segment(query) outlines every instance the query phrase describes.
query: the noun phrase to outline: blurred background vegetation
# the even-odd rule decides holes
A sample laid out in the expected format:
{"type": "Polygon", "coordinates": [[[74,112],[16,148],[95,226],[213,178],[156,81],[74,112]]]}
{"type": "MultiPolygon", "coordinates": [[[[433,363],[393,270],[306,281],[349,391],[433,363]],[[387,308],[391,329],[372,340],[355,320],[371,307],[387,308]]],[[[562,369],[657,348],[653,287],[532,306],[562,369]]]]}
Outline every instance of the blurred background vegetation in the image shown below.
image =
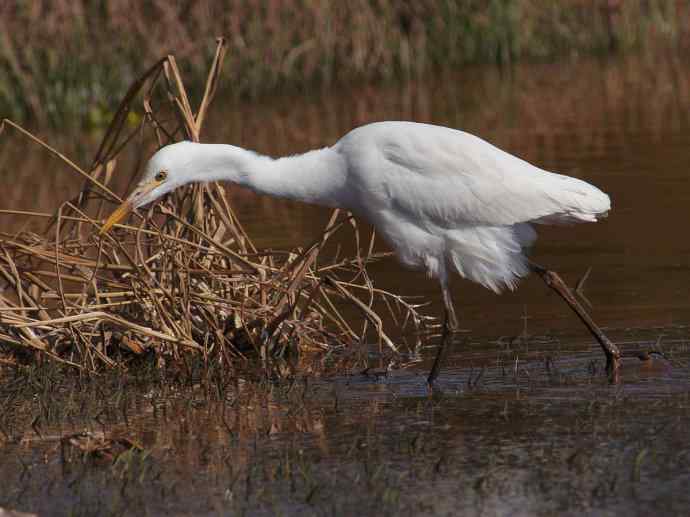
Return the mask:
{"type": "Polygon", "coordinates": [[[199,92],[215,47],[215,35],[227,36],[229,49],[222,86],[225,95],[254,98],[279,91],[300,91],[353,81],[402,79],[470,63],[508,64],[519,59],[548,60],[558,57],[617,52],[681,49],[689,47],[690,2],[683,0],[336,0],[230,0],[226,1],[112,0],[3,0],[0,4],[0,116],[34,124],[103,127],[129,84],[158,58],[174,52],[188,80],[198,78],[198,84],[190,84],[193,96],[199,92]]]}

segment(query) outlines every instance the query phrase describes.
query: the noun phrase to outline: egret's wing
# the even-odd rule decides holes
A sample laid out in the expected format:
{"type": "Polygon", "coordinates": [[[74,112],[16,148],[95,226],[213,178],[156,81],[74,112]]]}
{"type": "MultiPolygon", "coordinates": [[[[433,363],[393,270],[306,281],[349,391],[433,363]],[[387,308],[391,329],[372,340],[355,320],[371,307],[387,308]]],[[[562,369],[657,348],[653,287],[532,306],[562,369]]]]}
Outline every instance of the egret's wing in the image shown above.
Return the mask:
{"type": "Polygon", "coordinates": [[[608,196],[595,187],[581,180],[544,171],[495,147],[482,139],[460,131],[428,125],[401,125],[398,130],[381,134],[377,144],[383,156],[386,173],[386,189],[397,209],[421,221],[426,219],[444,228],[464,223],[474,223],[490,225],[506,225],[529,221],[548,222],[594,221],[597,215],[609,211],[610,203],[608,196]]]}

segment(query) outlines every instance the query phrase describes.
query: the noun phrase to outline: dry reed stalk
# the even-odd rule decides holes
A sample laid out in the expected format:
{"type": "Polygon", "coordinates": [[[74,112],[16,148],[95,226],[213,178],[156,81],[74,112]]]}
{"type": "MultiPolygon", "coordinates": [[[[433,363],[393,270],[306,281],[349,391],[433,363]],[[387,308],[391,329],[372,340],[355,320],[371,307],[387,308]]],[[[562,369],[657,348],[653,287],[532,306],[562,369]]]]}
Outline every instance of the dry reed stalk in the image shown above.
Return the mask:
{"type": "Polygon", "coordinates": [[[374,252],[373,237],[364,251],[360,250],[359,229],[349,214],[334,212],[321,237],[305,250],[258,252],[235,215],[220,184],[186,187],[143,214],[134,214],[109,235],[98,235],[107,203],[121,201],[109,186],[116,174],[122,174],[117,159],[126,147],[135,145],[134,135],[149,132],[161,146],[183,137],[198,140],[217,85],[225,51],[225,41],[220,38],[198,111],[194,111],[173,56],[161,59],[130,86],[87,171],[11,120],[2,120],[0,131],[9,127],[55,155],[86,180],[78,196],[63,203],[56,214],[0,209],[0,213],[49,219],[47,234],[0,234],[0,353],[3,364],[22,364],[44,357],[86,371],[128,367],[136,357],[155,358],[159,364],[183,364],[192,355],[230,368],[255,352],[270,372],[284,358],[297,357],[305,350],[333,351],[372,339],[367,328],[374,327],[374,339],[396,352],[398,348],[383,329],[383,320],[389,317],[374,310],[376,300],[402,328],[413,330],[418,340],[430,320],[416,306],[400,296],[372,287],[366,267],[382,255],[374,252]],[[323,248],[337,232],[352,231],[358,249],[356,257],[324,257],[323,248]],[[358,333],[342,314],[342,303],[350,304],[364,315],[365,324],[358,333]],[[127,116],[139,100],[145,117],[135,129],[127,127],[127,116]],[[165,110],[176,113],[171,126],[166,120],[165,110]]]}

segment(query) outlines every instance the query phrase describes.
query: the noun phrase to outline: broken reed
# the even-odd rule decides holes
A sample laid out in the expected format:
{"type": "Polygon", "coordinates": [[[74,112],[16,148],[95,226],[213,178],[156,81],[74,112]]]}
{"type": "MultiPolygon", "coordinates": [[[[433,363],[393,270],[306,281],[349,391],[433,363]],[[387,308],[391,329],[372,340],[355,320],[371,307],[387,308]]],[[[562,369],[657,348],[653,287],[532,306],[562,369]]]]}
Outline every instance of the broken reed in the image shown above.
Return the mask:
{"type": "MultiPolygon", "coordinates": [[[[141,68],[141,62],[150,62],[173,49],[186,60],[186,69],[200,79],[212,57],[212,48],[200,35],[228,34],[231,53],[229,59],[234,75],[228,94],[254,96],[317,83],[331,85],[363,78],[402,79],[438,68],[458,67],[466,63],[506,63],[524,59],[539,59],[642,48],[688,47],[690,4],[676,0],[414,0],[375,0],[323,1],[287,0],[264,2],[245,0],[194,2],[111,0],[107,2],[84,0],[37,2],[6,0],[0,3],[0,113],[18,120],[36,120],[62,127],[72,119],[102,128],[113,113],[109,110],[141,68]]],[[[203,82],[192,81],[194,92],[202,92],[203,82]]]]}
{"type": "Polygon", "coordinates": [[[83,168],[17,124],[4,119],[0,132],[6,138],[11,130],[53,154],[85,180],[78,196],[63,203],[55,214],[0,210],[0,214],[44,218],[47,224],[46,234],[23,232],[16,235],[0,234],[0,362],[7,364],[27,364],[46,359],[89,372],[109,368],[126,368],[137,358],[154,359],[158,365],[188,366],[187,358],[198,358],[206,364],[229,368],[246,363],[250,357],[258,358],[267,370],[283,373],[298,364],[305,351],[331,352],[374,341],[394,351],[398,348],[383,330],[383,319],[392,319],[401,332],[414,329],[417,339],[429,322],[417,306],[395,294],[372,287],[366,266],[381,255],[373,252],[373,234],[363,251],[358,226],[349,214],[334,211],[321,236],[307,249],[284,251],[258,251],[234,214],[222,184],[194,185],[182,188],[148,210],[146,217],[136,213],[105,236],[99,234],[101,220],[121,199],[111,188],[114,176],[125,173],[117,163],[124,150],[136,145],[145,157],[150,151],[143,142],[152,135],[159,147],[184,138],[197,142],[217,86],[226,46],[220,38],[201,101],[194,112],[173,55],[161,59],[128,88],[88,170],[83,168]],[[352,257],[324,257],[324,245],[336,232],[353,231],[357,251],[352,257]],[[129,130],[128,114],[141,104],[141,124],[129,130]],[[357,309],[359,320],[349,321],[341,312],[344,302],[357,309]],[[383,315],[376,312],[377,305],[385,308],[383,315]]]}

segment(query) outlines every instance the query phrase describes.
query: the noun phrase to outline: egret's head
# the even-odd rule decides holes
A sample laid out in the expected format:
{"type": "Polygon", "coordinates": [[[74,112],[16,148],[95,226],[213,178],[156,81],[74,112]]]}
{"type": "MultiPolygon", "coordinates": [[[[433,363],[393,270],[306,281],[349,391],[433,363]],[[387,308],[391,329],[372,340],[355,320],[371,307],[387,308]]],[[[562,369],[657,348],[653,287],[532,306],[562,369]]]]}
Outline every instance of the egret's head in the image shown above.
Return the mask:
{"type": "Polygon", "coordinates": [[[101,229],[101,233],[105,233],[114,225],[120,222],[133,210],[146,205],[158,199],[167,193],[190,181],[191,161],[191,147],[198,145],[190,142],[179,142],[162,148],[153,155],[146,165],[143,177],[130,195],[110,216],[101,229]]]}

